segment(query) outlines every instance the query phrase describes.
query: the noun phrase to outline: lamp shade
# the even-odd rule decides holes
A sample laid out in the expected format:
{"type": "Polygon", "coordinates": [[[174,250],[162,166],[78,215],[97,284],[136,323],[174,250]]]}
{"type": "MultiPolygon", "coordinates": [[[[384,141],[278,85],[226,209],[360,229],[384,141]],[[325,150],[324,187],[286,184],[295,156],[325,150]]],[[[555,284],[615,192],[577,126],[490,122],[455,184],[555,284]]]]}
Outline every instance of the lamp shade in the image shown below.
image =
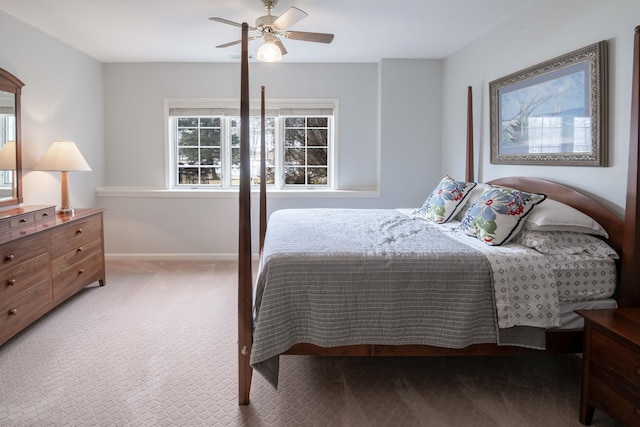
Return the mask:
{"type": "Polygon", "coordinates": [[[273,40],[267,39],[264,43],[259,49],[257,53],[257,60],[264,62],[276,62],[282,60],[282,54],[280,49],[273,40]]]}
{"type": "Polygon", "coordinates": [[[4,145],[0,150],[0,170],[16,170],[16,145],[15,141],[7,141],[4,145]]]}
{"type": "Polygon", "coordinates": [[[91,171],[90,167],[78,149],[74,142],[65,140],[61,140],[53,142],[46,153],[34,167],[35,170],[50,171],[91,171]]]}

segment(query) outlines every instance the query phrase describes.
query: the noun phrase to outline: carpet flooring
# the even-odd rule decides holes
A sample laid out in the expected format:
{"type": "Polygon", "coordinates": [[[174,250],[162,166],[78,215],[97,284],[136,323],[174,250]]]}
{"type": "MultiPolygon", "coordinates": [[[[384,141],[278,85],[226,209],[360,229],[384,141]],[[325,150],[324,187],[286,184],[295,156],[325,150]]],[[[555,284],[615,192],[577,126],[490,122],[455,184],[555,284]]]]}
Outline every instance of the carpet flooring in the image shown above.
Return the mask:
{"type": "MultiPolygon", "coordinates": [[[[305,356],[282,356],[280,386],[276,391],[256,373],[253,378],[250,406],[238,406],[236,341],[237,325],[236,298],[237,266],[236,262],[108,261],[106,286],[91,285],[0,347],[0,426],[510,426],[578,426],[580,359],[574,355],[537,355],[482,357],[382,358],[324,358],[305,356]]],[[[597,410],[592,426],[619,426],[612,419],[597,410]]]]}

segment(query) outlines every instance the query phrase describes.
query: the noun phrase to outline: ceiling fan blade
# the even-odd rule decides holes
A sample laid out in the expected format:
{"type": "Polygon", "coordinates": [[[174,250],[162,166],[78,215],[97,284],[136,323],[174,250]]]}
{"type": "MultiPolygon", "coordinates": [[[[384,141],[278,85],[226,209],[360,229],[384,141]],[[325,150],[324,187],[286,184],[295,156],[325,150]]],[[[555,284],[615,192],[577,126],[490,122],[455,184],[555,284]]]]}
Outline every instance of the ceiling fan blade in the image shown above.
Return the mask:
{"type": "MultiPolygon", "coordinates": [[[[235,45],[241,43],[241,40],[238,40],[231,42],[216,46],[216,48],[223,48],[235,45]]],[[[248,38],[248,41],[254,40],[263,37],[261,36],[253,36],[248,38]]]]}
{"type": "Polygon", "coordinates": [[[276,46],[280,49],[281,53],[281,55],[283,55],[287,54],[287,51],[280,39],[276,38],[274,42],[276,46]]]}
{"type": "Polygon", "coordinates": [[[235,41],[223,44],[216,46],[216,48],[223,48],[235,45],[241,43],[241,40],[237,40],[235,41]]]}
{"type": "MultiPolygon", "coordinates": [[[[242,24],[222,18],[218,17],[210,17],[209,19],[213,21],[230,25],[238,27],[242,27],[242,24]]],[[[255,31],[256,29],[255,27],[249,26],[249,29],[255,31]]]]}
{"type": "Polygon", "coordinates": [[[308,14],[300,9],[292,6],[287,9],[283,14],[276,19],[273,23],[274,26],[281,30],[283,30],[296,23],[304,18],[308,16],[308,14]]]}
{"type": "Polygon", "coordinates": [[[223,18],[217,17],[209,17],[210,20],[222,23],[239,27],[242,27],[242,24],[231,21],[223,18]]]}
{"type": "Polygon", "coordinates": [[[283,34],[284,38],[295,40],[307,41],[323,43],[331,43],[334,37],[334,34],[322,33],[305,32],[295,31],[288,31],[283,34]]]}

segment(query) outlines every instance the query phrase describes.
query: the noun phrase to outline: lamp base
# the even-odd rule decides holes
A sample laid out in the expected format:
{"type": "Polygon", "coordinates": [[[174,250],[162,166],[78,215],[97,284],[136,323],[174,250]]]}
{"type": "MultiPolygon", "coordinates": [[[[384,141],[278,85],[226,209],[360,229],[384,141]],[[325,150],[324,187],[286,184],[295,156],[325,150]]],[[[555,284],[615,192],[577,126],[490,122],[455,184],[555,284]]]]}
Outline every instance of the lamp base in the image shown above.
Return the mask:
{"type": "Polygon", "coordinates": [[[75,211],[74,208],[70,207],[62,207],[58,209],[57,213],[60,215],[68,215],[73,216],[75,211]]]}

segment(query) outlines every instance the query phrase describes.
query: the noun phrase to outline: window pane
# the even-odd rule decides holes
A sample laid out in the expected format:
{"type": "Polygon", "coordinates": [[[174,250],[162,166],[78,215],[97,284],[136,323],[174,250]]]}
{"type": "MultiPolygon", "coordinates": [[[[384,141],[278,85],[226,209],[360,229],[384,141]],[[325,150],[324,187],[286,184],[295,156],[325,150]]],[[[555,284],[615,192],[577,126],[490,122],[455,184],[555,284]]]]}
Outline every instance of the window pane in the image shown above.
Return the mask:
{"type": "Polygon", "coordinates": [[[195,184],[195,178],[197,178],[197,169],[191,168],[179,168],[178,173],[178,183],[181,184],[195,184]]]}
{"type": "Polygon", "coordinates": [[[220,165],[220,148],[204,148],[200,150],[200,165],[220,165]]]}
{"type": "Polygon", "coordinates": [[[186,148],[180,147],[178,154],[178,161],[180,165],[193,165],[197,164],[199,156],[198,149],[194,147],[192,148],[186,148]]]}
{"type": "Polygon", "coordinates": [[[221,125],[221,121],[220,117],[202,117],[204,118],[200,118],[200,126],[203,127],[220,127],[221,125]]]}
{"type": "Polygon", "coordinates": [[[284,143],[285,147],[303,147],[305,144],[305,129],[285,129],[285,139],[284,143]]]}
{"type": "Polygon", "coordinates": [[[307,126],[310,127],[328,127],[328,118],[324,117],[310,117],[308,118],[307,119],[307,126]]]}
{"type": "Polygon", "coordinates": [[[196,118],[185,117],[182,117],[178,118],[178,127],[197,127],[198,125],[198,119],[196,118]]]}
{"type": "Polygon", "coordinates": [[[272,186],[275,182],[275,168],[273,167],[266,167],[266,184],[271,184],[272,186]]]}
{"type": "Polygon", "coordinates": [[[328,182],[327,177],[327,168],[308,168],[307,173],[307,178],[308,184],[313,185],[327,185],[328,182]]]}
{"type": "Polygon", "coordinates": [[[305,117],[289,117],[285,119],[285,127],[305,127],[305,117]]]}
{"type": "Polygon", "coordinates": [[[305,167],[285,167],[285,184],[305,184],[305,167]]]}
{"type": "Polygon", "coordinates": [[[220,146],[220,129],[200,129],[200,146],[220,146]]]}
{"type": "Polygon", "coordinates": [[[240,161],[240,148],[238,147],[236,148],[232,148],[231,152],[232,160],[232,166],[238,167],[239,169],[240,161]]]}
{"type": "Polygon", "coordinates": [[[308,165],[321,166],[327,166],[327,149],[323,148],[309,148],[307,151],[307,158],[308,156],[307,163],[308,165]]]}
{"type": "Polygon", "coordinates": [[[197,128],[184,128],[178,130],[178,146],[198,146],[198,139],[197,128]]]}
{"type": "Polygon", "coordinates": [[[207,185],[221,185],[221,179],[220,168],[214,168],[206,167],[201,169],[200,176],[200,183],[207,185]]]}
{"type": "Polygon", "coordinates": [[[238,119],[230,119],[230,131],[231,145],[234,146],[239,146],[240,142],[240,120],[238,119]]]}
{"type": "Polygon", "coordinates": [[[293,148],[295,149],[285,149],[285,165],[305,165],[305,149],[293,148]]]}
{"type": "Polygon", "coordinates": [[[308,146],[322,146],[326,147],[328,144],[327,129],[308,129],[308,146]]]}

